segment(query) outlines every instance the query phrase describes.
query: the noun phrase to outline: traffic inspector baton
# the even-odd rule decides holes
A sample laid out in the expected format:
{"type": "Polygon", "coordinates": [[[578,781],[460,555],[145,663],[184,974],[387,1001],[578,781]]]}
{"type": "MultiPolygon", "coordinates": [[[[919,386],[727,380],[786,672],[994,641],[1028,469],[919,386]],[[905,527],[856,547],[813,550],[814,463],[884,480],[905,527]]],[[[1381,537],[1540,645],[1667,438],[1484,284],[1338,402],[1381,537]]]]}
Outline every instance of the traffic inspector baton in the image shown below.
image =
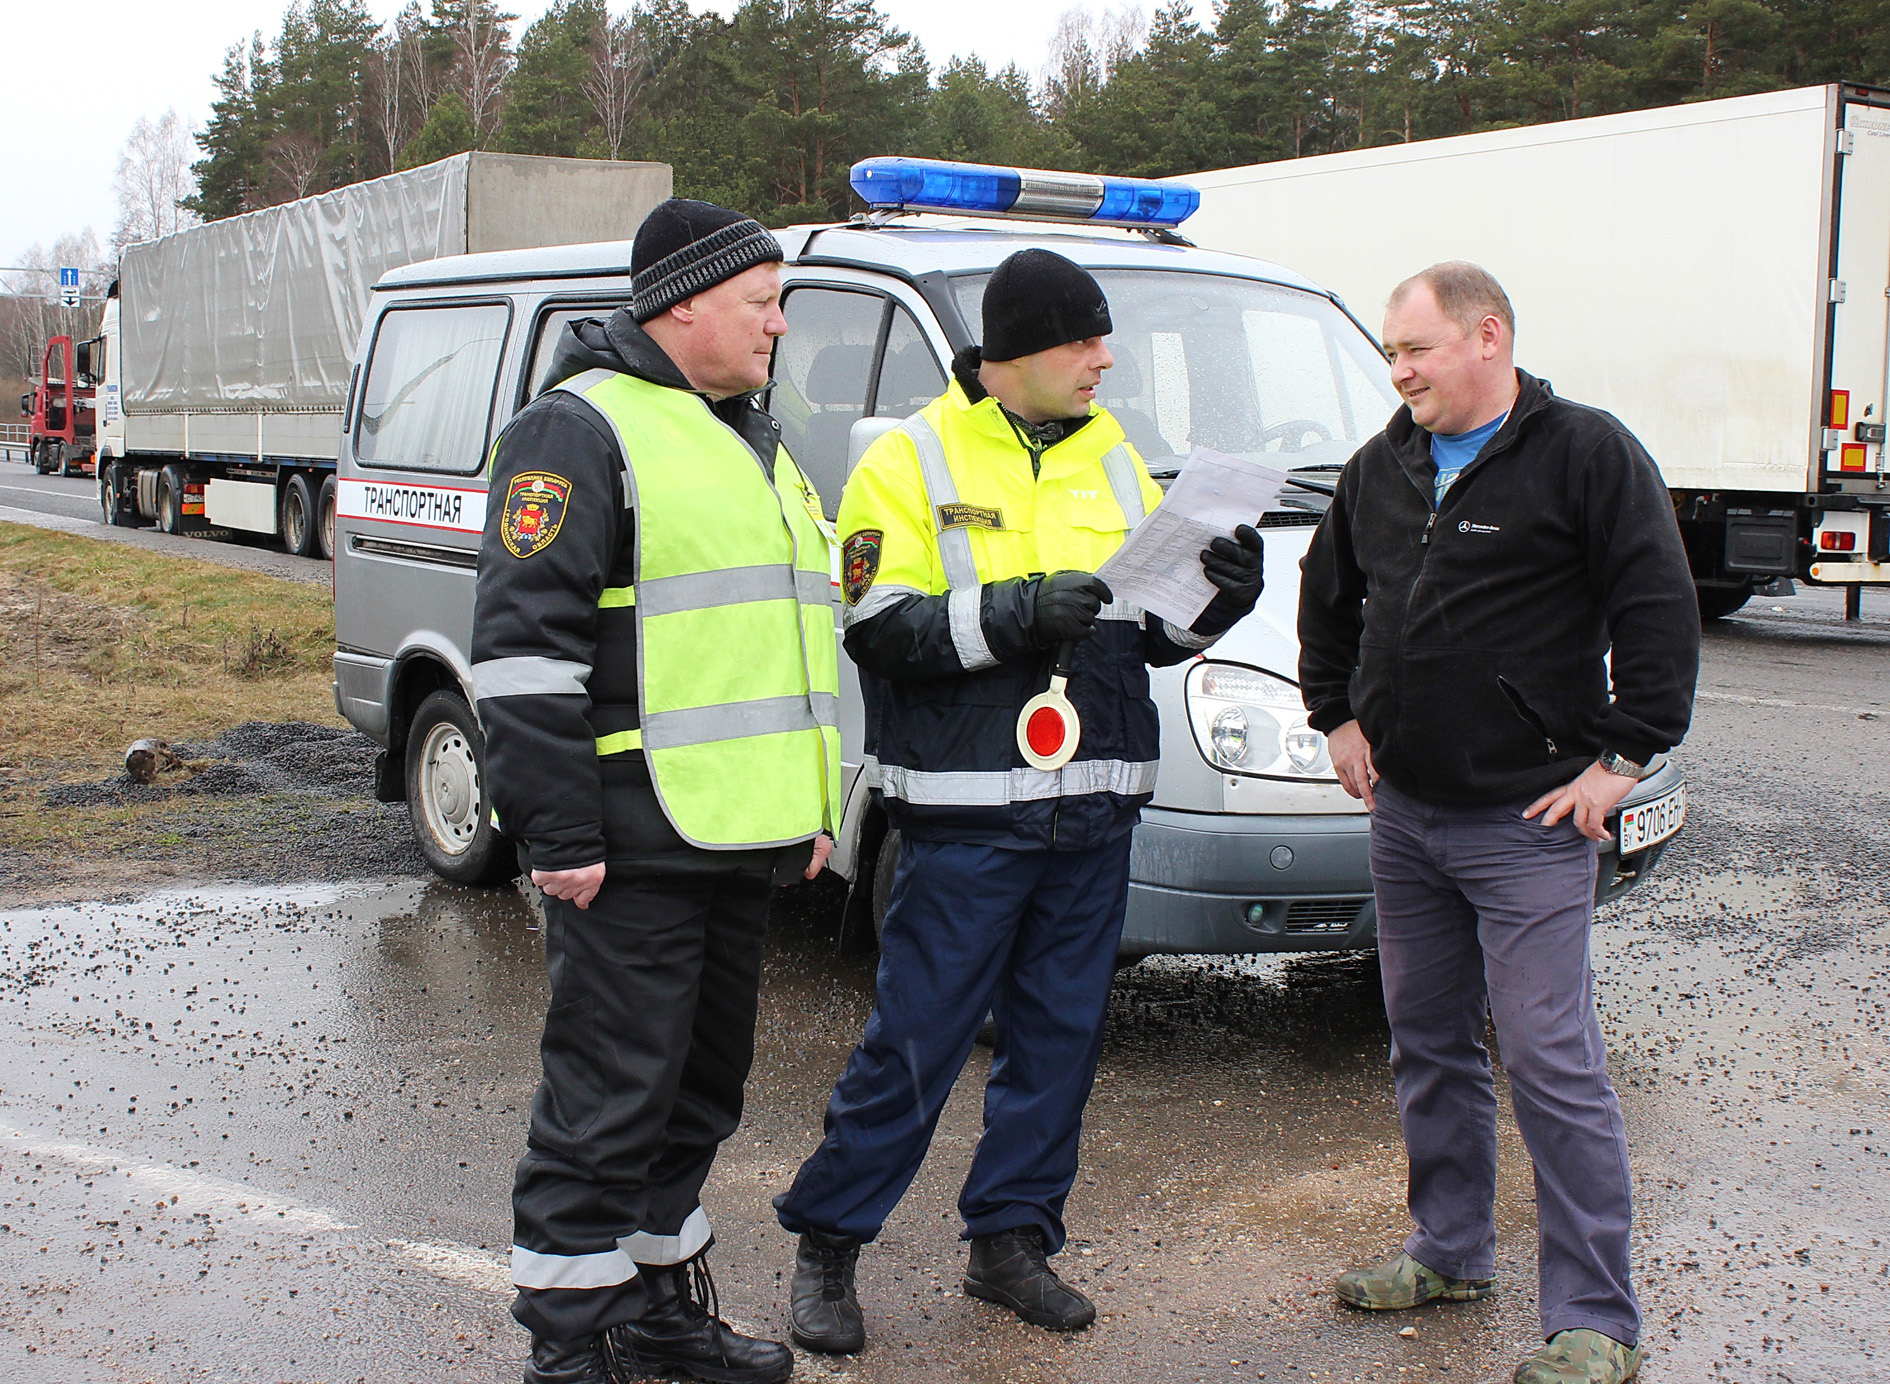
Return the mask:
{"type": "Polygon", "coordinates": [[[1031,766],[1041,770],[1061,770],[1073,757],[1080,743],[1081,725],[1077,709],[1064,692],[1073,668],[1076,644],[1067,640],[1058,647],[1047,691],[1039,694],[1026,703],[1018,717],[1016,735],[1020,751],[1031,766]]]}

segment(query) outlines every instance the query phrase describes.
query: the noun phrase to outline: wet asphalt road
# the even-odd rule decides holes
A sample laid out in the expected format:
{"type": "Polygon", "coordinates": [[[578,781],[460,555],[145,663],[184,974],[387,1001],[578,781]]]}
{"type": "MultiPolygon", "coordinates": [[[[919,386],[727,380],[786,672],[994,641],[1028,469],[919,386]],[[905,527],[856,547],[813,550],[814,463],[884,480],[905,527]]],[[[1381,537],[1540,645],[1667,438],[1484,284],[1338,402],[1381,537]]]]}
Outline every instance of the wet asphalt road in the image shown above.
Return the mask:
{"type": "Polygon", "coordinates": [[[96,480],[82,477],[39,476],[26,463],[0,458],[0,520],[38,526],[309,583],[332,584],[332,564],[324,560],[294,556],[270,539],[254,543],[165,534],[152,527],[120,528],[101,523],[96,480]]]}
{"type": "MultiPolygon", "coordinates": [[[[410,879],[283,888],[224,886],[0,913],[0,1379],[23,1381],[492,1381],[516,1379],[523,1340],[505,1316],[506,1193],[535,1073],[543,959],[530,906],[514,889],[481,893],[410,879]]],[[[1634,1149],[1649,1380],[1844,1381],[1890,1377],[1882,1335],[1890,1293],[1890,915],[1883,888],[1890,873],[1890,600],[1868,596],[1862,625],[1844,626],[1831,594],[1756,603],[1709,634],[1695,731],[1686,749],[1692,819],[1653,880],[1607,913],[1593,940],[1602,1008],[1634,1149]]],[[[1492,1302],[1371,1318],[1330,1304],[1332,1273],[1381,1254],[1403,1234],[1402,1162],[1370,957],[1147,961],[1119,978],[1062,1270],[1097,1298],[1105,1319],[1073,1339],[1052,1338],[959,1295],[954,1195],[977,1133],[982,1052],[974,1055],[922,1177],[860,1269],[872,1344],[856,1360],[802,1360],[802,1376],[865,1381],[1476,1380],[1507,1375],[1535,1335],[1533,1227],[1527,1157],[1506,1120],[1499,1199],[1501,1293],[1492,1302]]],[[[769,959],[749,1120],[724,1150],[708,1193],[724,1307],[738,1321],[779,1333],[790,1246],[766,1204],[816,1139],[822,1100],[870,1006],[871,958],[838,958],[815,895],[784,899],[769,959]]]]}

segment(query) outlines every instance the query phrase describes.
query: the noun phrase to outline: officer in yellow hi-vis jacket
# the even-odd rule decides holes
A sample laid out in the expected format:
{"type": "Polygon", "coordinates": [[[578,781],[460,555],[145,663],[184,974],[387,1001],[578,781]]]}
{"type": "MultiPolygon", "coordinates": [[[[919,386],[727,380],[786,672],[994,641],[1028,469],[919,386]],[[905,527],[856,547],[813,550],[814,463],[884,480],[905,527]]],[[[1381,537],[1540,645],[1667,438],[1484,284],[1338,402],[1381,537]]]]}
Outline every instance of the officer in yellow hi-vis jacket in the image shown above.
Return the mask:
{"type": "Polygon", "coordinates": [[[736,1129],[753,1049],[761,955],[771,883],[817,874],[830,848],[839,778],[831,545],[819,502],[753,395],[768,382],[771,345],[782,332],[778,242],[755,221],[706,203],[674,199],[655,209],[635,236],[631,306],[568,328],[539,394],[494,446],[487,527],[478,570],[472,668],[493,804],[545,894],[551,999],[542,1044],[543,1074],[514,1188],[513,1313],[534,1337],[526,1384],[599,1384],[668,1373],[762,1384],[789,1376],[793,1357],[783,1345],[739,1335],[717,1318],[703,1257],[712,1235],[698,1196],[720,1142],[736,1129]]]}
{"type": "Polygon", "coordinates": [[[827,1106],[825,1138],[775,1205],[782,1225],[801,1236],[792,1289],[792,1337],[808,1349],[852,1353],[865,1343],[853,1275],[860,1244],[872,1240],[913,1177],[988,1008],[998,1031],[985,1102],[985,1130],[958,1203],[972,1250],[963,1288],[1049,1330],[1073,1330],[1093,1320],[1094,1306],[1047,1265],[1064,1241],[1063,1207],[1076,1172],[1081,1113],[1092,1084],[1126,900],[1131,832],[1155,782],[1159,730],[1146,669],[1194,656],[1251,610],[1262,586],[1262,539],[1251,526],[1214,542],[1201,561],[1220,593],[1189,630],[1116,602],[1094,572],[1161,495],[1115,420],[1092,399],[1111,360],[1109,308],[1097,280],[1066,258],[1035,248],[1009,257],[990,278],[983,299],[983,346],[960,353],[948,392],[871,447],[848,482],[840,510],[846,649],[859,667],[866,701],[868,765],[904,845],[884,926],[875,1012],[827,1106]],[[1018,743],[1019,712],[1046,687],[1058,649],[1076,644],[1068,694],[1082,720],[1077,754],[1062,768],[1035,767],[1018,743]]]}

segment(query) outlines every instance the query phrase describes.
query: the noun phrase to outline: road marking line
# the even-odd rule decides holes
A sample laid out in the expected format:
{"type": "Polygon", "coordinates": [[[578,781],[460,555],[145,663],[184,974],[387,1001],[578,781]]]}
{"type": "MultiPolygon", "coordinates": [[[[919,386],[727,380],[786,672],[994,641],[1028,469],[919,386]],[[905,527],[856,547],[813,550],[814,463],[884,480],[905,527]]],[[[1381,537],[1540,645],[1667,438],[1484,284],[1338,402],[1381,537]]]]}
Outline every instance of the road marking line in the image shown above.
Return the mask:
{"type": "MultiPolygon", "coordinates": [[[[303,1235],[342,1234],[360,1229],[327,1209],[303,1206],[262,1193],[249,1186],[167,1164],[147,1161],[115,1150],[79,1143],[49,1139],[0,1123],[0,1152],[16,1160],[60,1163],[99,1176],[123,1175],[134,1188],[168,1202],[175,1198],[178,1210],[188,1213],[213,1212],[242,1216],[246,1229],[303,1235]]],[[[511,1294],[509,1264],[503,1257],[453,1243],[394,1240],[383,1241],[386,1249],[439,1278],[488,1293],[511,1294]]]]}
{"type": "Polygon", "coordinates": [[[1884,714],[1883,707],[1871,708],[1800,702],[1792,700],[1707,691],[1696,691],[1695,700],[1783,709],[1799,709],[1837,712],[1855,715],[1879,716],[1884,714]]]}

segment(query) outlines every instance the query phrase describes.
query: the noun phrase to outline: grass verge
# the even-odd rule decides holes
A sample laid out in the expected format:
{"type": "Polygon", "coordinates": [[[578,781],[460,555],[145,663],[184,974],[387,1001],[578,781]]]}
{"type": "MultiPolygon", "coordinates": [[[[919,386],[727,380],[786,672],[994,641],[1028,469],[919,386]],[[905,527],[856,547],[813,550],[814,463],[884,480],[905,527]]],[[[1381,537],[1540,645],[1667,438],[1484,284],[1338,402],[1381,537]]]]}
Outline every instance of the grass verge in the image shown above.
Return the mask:
{"type": "MultiPolygon", "coordinates": [[[[105,776],[121,769],[126,746],[146,736],[175,741],[205,740],[247,720],[301,720],[338,726],[332,698],[333,603],[323,588],[27,526],[0,522],[0,783],[8,786],[105,776]]],[[[45,845],[80,837],[105,819],[122,826],[133,808],[41,810],[32,791],[15,795],[0,813],[0,846],[45,845]]]]}

